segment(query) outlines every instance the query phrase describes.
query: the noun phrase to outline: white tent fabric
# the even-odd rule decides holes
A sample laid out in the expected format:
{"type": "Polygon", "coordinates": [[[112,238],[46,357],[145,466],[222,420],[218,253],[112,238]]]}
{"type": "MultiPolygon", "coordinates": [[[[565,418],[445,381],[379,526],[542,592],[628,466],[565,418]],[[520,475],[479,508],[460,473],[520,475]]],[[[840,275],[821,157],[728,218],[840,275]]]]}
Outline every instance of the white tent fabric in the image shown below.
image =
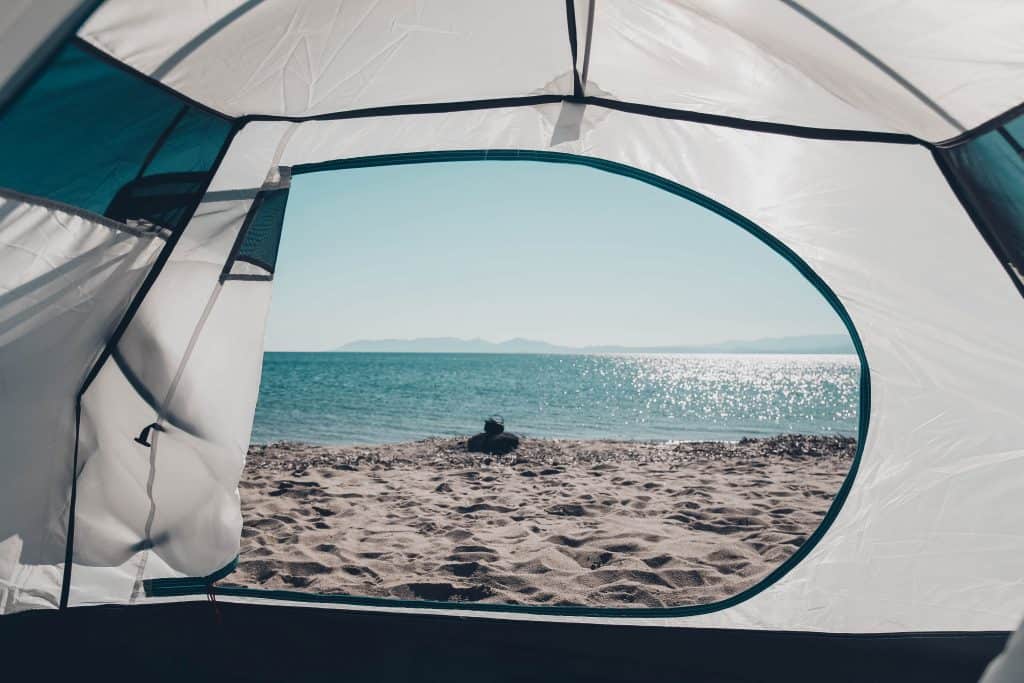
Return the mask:
{"type": "Polygon", "coordinates": [[[59,33],[66,23],[73,22],[80,13],[88,9],[88,3],[63,0],[42,3],[29,0],[8,0],[0,17],[0,94],[0,99],[5,99],[8,91],[15,89],[23,83],[22,72],[30,70],[30,66],[44,57],[38,48],[55,33],[59,33]]]}
{"type": "Polygon", "coordinates": [[[952,137],[1019,103],[1024,92],[1021,76],[1024,48],[1015,34],[1020,7],[1000,2],[845,2],[833,0],[806,1],[801,5],[857,43],[931,98],[953,121],[945,120],[885,73],[784,2],[760,2],[754,12],[750,2],[717,2],[639,3],[615,0],[599,5],[591,54],[590,81],[619,99],[749,118],[824,127],[906,132],[933,141],[952,137]]]}
{"type": "Polygon", "coordinates": [[[318,3],[196,2],[189,7],[150,0],[104,5],[80,33],[96,46],[214,109],[232,115],[252,114],[307,115],[391,105],[506,97],[571,91],[571,58],[566,35],[564,4],[544,0],[510,3],[482,3],[471,0],[443,3],[422,3],[399,0],[318,3]],[[444,74],[444,78],[410,77],[413,69],[420,74],[444,74]]]}
{"type": "MultiPolygon", "coordinates": [[[[1016,3],[969,0],[899,2],[818,0],[800,5],[866,51],[933,102],[939,114],[875,64],[785,2],[700,1],[636,3],[625,0],[596,2],[589,50],[583,49],[589,2],[575,2],[581,47],[577,64],[589,52],[588,93],[613,99],[765,121],[821,127],[902,132],[933,141],[953,137],[1024,101],[1024,45],[1019,39],[1021,7],[1016,3]]],[[[406,0],[301,3],[230,0],[178,3],[137,0],[105,3],[80,32],[85,39],[125,63],[216,110],[235,116],[249,114],[304,116],[392,105],[574,93],[562,3],[539,0],[513,3],[450,2],[425,4],[406,0]]]]}
{"type": "MultiPolygon", "coordinates": [[[[1024,301],[923,142],[953,139],[1024,102],[1024,4],[989,1],[904,2],[596,1],[508,3],[306,2],[107,0],[78,32],[80,38],[116,62],[203,106],[243,120],[198,208],[111,355],[83,396],[69,605],[145,602],[147,579],[203,577],[228,564],[238,552],[240,523],[236,488],[252,423],[271,283],[247,263],[243,281],[223,277],[257,191],[280,185],[294,166],[377,155],[460,150],[547,150],[624,164],[697,191],[753,221],[804,260],[837,295],[860,335],[871,374],[871,407],[866,441],[852,491],[820,543],[783,578],[736,606],[696,616],[619,618],[496,613],[502,617],[831,632],[971,631],[1012,629],[1024,611],[1024,529],[1018,498],[1024,475],[1024,416],[1020,406],[1024,301]],[[349,115],[354,110],[410,105],[431,106],[349,115]],[[153,424],[150,447],[135,441],[141,427],[153,424]],[[534,99],[454,106],[446,104],[506,98],[534,99]]],[[[32,491],[0,487],[0,613],[57,605],[62,586],[77,391],[154,259],[161,242],[11,195],[0,206],[0,273],[14,277],[0,301],[0,348],[4,374],[0,378],[0,427],[24,423],[15,457],[4,447],[2,467],[32,473],[32,491]],[[35,301],[17,289],[80,259],[75,304],[36,309],[23,328],[8,322],[35,301]],[[44,421],[18,401],[37,368],[53,378],[35,388],[50,409],[44,421]],[[43,327],[51,312],[65,310],[79,331],[43,327]],[[48,255],[17,269],[27,253],[48,255]]]]}
{"type": "Polygon", "coordinates": [[[79,387],[164,242],[155,235],[131,232],[98,216],[92,218],[69,207],[40,203],[6,192],[0,194],[0,390],[3,475],[0,479],[0,613],[58,605],[66,542],[66,528],[75,441],[75,398],[79,387]]]}
{"type": "Polygon", "coordinates": [[[220,282],[219,276],[257,189],[263,184],[278,144],[288,124],[274,123],[242,131],[223,161],[204,200],[118,348],[117,362],[107,364],[83,399],[79,492],[71,604],[135,601],[140,596],[144,579],[171,576],[203,576],[221,567],[238,554],[241,525],[237,487],[251,431],[261,369],[263,331],[270,300],[270,282],[220,282]],[[152,433],[151,450],[133,441],[141,426],[158,423],[165,431],[152,433]]]}

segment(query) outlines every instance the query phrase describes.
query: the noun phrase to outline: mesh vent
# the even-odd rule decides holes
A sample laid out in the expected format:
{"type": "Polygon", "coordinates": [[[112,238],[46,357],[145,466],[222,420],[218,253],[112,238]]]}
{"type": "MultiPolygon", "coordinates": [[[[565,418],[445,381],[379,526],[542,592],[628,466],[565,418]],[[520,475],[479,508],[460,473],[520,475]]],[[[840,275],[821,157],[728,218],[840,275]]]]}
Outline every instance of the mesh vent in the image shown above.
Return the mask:
{"type": "Polygon", "coordinates": [[[263,268],[272,273],[275,269],[288,195],[288,188],[261,192],[258,196],[241,245],[235,260],[245,261],[263,268]]]}

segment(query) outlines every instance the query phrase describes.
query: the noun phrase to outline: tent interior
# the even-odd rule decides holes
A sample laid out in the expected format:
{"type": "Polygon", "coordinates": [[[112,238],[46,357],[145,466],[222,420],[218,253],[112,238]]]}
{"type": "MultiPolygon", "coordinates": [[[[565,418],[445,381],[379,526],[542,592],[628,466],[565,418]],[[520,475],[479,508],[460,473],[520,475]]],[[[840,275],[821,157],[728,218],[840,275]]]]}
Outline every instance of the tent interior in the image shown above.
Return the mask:
{"type": "Polygon", "coordinates": [[[1024,354],[1024,4],[992,0],[886,1],[533,0],[513,3],[316,0],[104,0],[35,3],[17,0],[0,21],[0,522],[0,650],[40,653],[53,672],[93,668],[121,678],[174,652],[176,659],[149,676],[171,679],[202,666],[209,676],[270,680],[329,672],[397,679],[519,678],[536,674],[598,679],[976,680],[1024,616],[1024,507],[1024,417],[1020,399],[1024,354]],[[663,609],[524,607],[317,597],[216,587],[239,557],[241,522],[238,486],[252,431],[277,252],[292,176],[321,170],[478,159],[580,164],[632,178],[698,203],[757,235],[815,284],[848,328],[861,362],[860,435],[856,460],[821,526],[793,556],[750,590],[716,603],[663,609]],[[256,642],[279,643],[283,661],[247,653],[256,642]]]}

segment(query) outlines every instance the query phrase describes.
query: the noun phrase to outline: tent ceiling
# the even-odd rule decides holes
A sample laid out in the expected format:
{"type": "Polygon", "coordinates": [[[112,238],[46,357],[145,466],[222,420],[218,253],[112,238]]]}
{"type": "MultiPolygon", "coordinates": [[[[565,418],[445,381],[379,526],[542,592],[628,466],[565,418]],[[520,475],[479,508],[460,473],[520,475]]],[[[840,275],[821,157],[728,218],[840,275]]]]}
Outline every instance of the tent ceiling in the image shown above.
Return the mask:
{"type": "Polygon", "coordinates": [[[228,114],[315,115],[345,110],[401,104],[440,102],[572,92],[571,59],[564,4],[547,0],[506,3],[482,3],[471,0],[441,3],[421,3],[398,0],[342,2],[241,2],[236,0],[180,3],[134,0],[105,3],[79,34],[89,42],[144,73],[217,110],[228,114]]]}
{"type": "MultiPolygon", "coordinates": [[[[1024,4],[997,0],[864,0],[855,4],[838,0],[685,0],[638,3],[625,0],[599,0],[595,5],[587,95],[784,124],[908,133],[934,142],[951,138],[1024,102],[1024,4]]],[[[310,116],[380,106],[574,93],[565,6],[554,1],[417,3],[411,0],[316,1],[196,0],[168,3],[157,0],[107,0],[79,33],[81,37],[119,60],[194,99],[228,115],[310,116]]],[[[587,1],[576,0],[579,41],[585,42],[587,1]]]]}

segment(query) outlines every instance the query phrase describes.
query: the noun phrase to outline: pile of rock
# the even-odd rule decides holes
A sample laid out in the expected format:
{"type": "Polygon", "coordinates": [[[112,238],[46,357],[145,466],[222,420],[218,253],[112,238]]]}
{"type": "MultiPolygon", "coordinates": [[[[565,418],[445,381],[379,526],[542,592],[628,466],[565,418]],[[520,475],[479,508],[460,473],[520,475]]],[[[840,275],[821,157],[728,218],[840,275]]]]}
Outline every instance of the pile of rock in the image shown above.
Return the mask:
{"type": "Polygon", "coordinates": [[[468,440],[466,446],[468,451],[497,455],[504,455],[518,448],[520,440],[518,436],[505,431],[503,417],[495,415],[485,420],[484,431],[473,436],[468,440]]]}

